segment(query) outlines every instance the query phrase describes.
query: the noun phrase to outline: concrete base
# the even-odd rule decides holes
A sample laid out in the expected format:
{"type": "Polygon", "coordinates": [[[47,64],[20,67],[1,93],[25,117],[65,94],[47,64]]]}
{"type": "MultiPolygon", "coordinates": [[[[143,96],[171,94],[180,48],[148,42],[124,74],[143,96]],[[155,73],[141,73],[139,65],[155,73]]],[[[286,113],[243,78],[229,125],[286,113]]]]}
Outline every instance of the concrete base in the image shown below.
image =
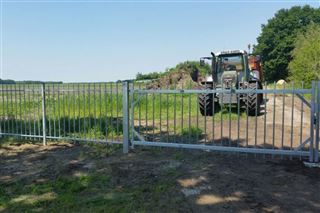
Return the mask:
{"type": "Polygon", "coordinates": [[[320,168],[320,162],[316,163],[314,163],[303,161],[305,162],[303,162],[306,167],[313,168],[320,168]]]}

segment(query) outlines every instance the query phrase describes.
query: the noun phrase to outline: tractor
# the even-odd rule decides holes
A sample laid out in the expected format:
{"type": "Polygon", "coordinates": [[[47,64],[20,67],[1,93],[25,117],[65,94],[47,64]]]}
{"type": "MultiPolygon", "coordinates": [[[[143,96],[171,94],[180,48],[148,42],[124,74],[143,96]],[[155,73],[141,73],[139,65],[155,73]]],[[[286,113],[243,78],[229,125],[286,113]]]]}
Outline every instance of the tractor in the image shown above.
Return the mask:
{"type": "Polygon", "coordinates": [[[210,90],[215,90],[215,93],[198,94],[198,98],[200,113],[204,116],[211,116],[225,104],[230,104],[234,105],[240,103],[241,107],[245,107],[248,115],[250,116],[254,116],[260,112],[260,107],[263,98],[262,94],[254,93],[255,89],[262,89],[262,83],[261,85],[262,77],[261,60],[260,56],[249,55],[245,50],[235,50],[231,51],[223,51],[215,54],[211,52],[211,57],[204,57],[200,58],[200,66],[205,66],[205,60],[211,60],[211,74],[206,76],[206,78],[199,82],[199,79],[195,80],[199,83],[201,89],[210,90]],[[239,89],[243,89],[252,90],[253,92],[236,94],[234,93],[218,93],[221,89],[226,90],[230,89],[231,91],[239,89]]]}

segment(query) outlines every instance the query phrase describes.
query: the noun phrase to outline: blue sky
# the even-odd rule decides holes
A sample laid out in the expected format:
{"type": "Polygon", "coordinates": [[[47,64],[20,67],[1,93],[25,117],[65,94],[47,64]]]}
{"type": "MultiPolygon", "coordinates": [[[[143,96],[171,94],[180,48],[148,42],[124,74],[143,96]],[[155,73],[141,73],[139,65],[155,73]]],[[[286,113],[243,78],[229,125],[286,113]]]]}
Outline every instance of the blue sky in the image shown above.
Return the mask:
{"type": "Polygon", "coordinates": [[[2,71],[4,79],[25,80],[47,80],[72,82],[97,81],[110,81],[133,78],[137,72],[145,73],[164,70],[186,60],[197,60],[202,56],[206,56],[212,51],[217,51],[227,49],[246,49],[249,43],[254,44],[261,30],[261,24],[265,24],[274,14],[278,10],[282,8],[290,8],[291,6],[308,4],[314,7],[320,7],[319,1],[256,1],[205,1],[199,2],[195,1],[153,2],[142,1],[138,2],[123,1],[119,2],[93,1],[71,1],[17,0],[2,0],[2,71]]]}

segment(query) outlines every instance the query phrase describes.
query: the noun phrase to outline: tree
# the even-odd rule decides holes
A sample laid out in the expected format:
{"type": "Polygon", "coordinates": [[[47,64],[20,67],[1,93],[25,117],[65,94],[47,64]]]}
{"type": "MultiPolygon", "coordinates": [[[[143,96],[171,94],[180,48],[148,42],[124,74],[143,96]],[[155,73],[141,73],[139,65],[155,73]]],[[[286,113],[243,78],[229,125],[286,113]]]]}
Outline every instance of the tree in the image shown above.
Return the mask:
{"type": "Polygon", "coordinates": [[[263,62],[263,68],[265,73],[265,77],[267,81],[273,81],[281,79],[286,79],[288,76],[288,64],[292,58],[291,53],[294,47],[294,42],[298,32],[305,31],[306,26],[312,22],[316,23],[320,23],[320,8],[313,8],[307,5],[303,7],[295,6],[289,9],[282,9],[277,12],[273,18],[269,19],[267,24],[262,26],[262,31],[260,35],[257,39],[258,43],[254,49],[254,53],[262,56],[263,62]]]}
{"type": "Polygon", "coordinates": [[[310,23],[312,24],[308,25],[305,32],[300,32],[297,37],[295,41],[295,47],[292,53],[293,60],[289,63],[289,72],[290,80],[299,81],[304,81],[306,86],[310,86],[313,79],[314,80],[320,80],[320,25],[314,23],[310,23]]]}

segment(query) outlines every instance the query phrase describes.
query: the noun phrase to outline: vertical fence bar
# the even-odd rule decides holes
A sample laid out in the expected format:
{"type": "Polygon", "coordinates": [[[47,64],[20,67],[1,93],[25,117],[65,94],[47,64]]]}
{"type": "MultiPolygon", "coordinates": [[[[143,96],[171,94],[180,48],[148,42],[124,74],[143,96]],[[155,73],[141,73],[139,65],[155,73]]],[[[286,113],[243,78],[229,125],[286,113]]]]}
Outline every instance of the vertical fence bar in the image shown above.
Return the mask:
{"type": "Polygon", "coordinates": [[[232,88],[230,88],[229,105],[229,116],[228,114],[229,120],[229,129],[228,142],[228,146],[231,146],[231,108],[232,94],[233,96],[232,92],[232,88]]]}
{"type": "MultiPolygon", "coordinates": [[[[51,126],[51,121],[52,117],[51,116],[51,112],[49,112],[48,115],[48,136],[52,136],[51,131],[52,127],[51,126]]],[[[47,91],[47,95],[46,93],[47,97],[47,103],[49,106],[49,108],[51,108],[50,105],[50,99],[52,95],[50,89],[50,84],[48,84],[47,91]]]]}
{"type": "Polygon", "coordinates": [[[117,115],[116,120],[116,129],[117,141],[119,141],[119,84],[120,83],[116,82],[116,117],[117,115]]]}
{"type": "MultiPolygon", "coordinates": [[[[31,91],[30,86],[31,85],[27,84],[28,85],[27,92],[28,98],[28,102],[27,106],[29,106],[28,109],[29,107],[28,124],[28,135],[32,135],[31,125],[32,117],[32,109],[33,109],[30,98],[31,94],[31,91]]],[[[28,138],[31,140],[31,137],[28,138]]]]}
{"type": "Polygon", "coordinates": [[[316,113],[316,130],[315,147],[314,158],[314,162],[318,163],[319,161],[319,136],[320,118],[320,87],[320,81],[318,81],[317,90],[317,99],[316,104],[317,108],[316,113]]]}
{"type": "MultiPolygon", "coordinates": [[[[248,121],[249,117],[248,119],[249,109],[248,104],[246,104],[246,137],[245,135],[246,141],[246,147],[248,147],[248,131],[249,129],[248,127],[249,123],[248,125],[249,119],[248,121]]],[[[249,103],[249,93],[247,93],[245,97],[246,98],[246,102],[249,103]]],[[[245,87],[248,88],[248,87],[249,86],[245,87]]]]}
{"type": "Polygon", "coordinates": [[[102,124],[102,92],[101,83],[99,83],[99,130],[100,134],[99,137],[102,137],[103,133],[102,124]]]}
{"type": "Polygon", "coordinates": [[[105,105],[105,127],[106,141],[108,141],[108,96],[107,91],[108,93],[107,88],[107,83],[105,83],[104,86],[104,93],[105,99],[104,97],[105,105]]]}
{"type": "MultiPolygon", "coordinates": [[[[240,94],[241,93],[237,94],[237,147],[239,147],[240,139],[239,140],[240,136],[240,94]]],[[[240,89],[240,83],[239,81],[236,89],[240,89]]]]}
{"type": "Polygon", "coordinates": [[[6,89],[5,85],[1,85],[2,99],[2,103],[3,111],[2,116],[3,122],[2,122],[3,124],[2,133],[8,133],[6,126],[6,111],[7,113],[6,102],[5,104],[6,100],[6,89]]]}
{"type": "MultiPolygon", "coordinates": [[[[81,131],[81,108],[80,110],[81,102],[81,95],[80,88],[80,84],[77,85],[78,92],[77,95],[78,93],[77,99],[78,97],[78,130],[79,136],[77,137],[80,137],[81,131]]],[[[82,85],[81,87],[81,91],[83,89],[82,85]]]]}
{"type": "Polygon", "coordinates": [[[55,89],[54,85],[55,85],[53,82],[52,87],[52,91],[53,107],[53,136],[56,137],[56,104],[55,93],[55,89]]]}
{"type": "MultiPolygon", "coordinates": [[[[36,112],[38,111],[39,114],[39,109],[38,99],[36,99],[35,94],[35,89],[33,84],[30,84],[30,88],[29,97],[30,105],[31,109],[30,114],[30,130],[29,134],[30,136],[30,140],[34,140],[37,138],[33,138],[32,135],[36,135],[36,112]],[[32,123],[33,120],[33,125],[32,123]]],[[[40,136],[40,133],[39,134],[40,136]]]]}
{"type": "MultiPolygon", "coordinates": [[[[140,100],[141,96],[140,92],[139,94],[138,92],[138,98],[139,100],[138,105],[139,103],[138,116],[139,116],[138,123],[139,121],[138,131],[140,134],[141,126],[141,101],[143,100],[140,100]]],[[[138,89],[141,90],[141,83],[139,83],[138,89]]]]}
{"type": "Polygon", "coordinates": [[[11,128],[11,132],[9,133],[14,133],[14,115],[15,117],[14,112],[13,97],[13,90],[14,90],[13,86],[10,85],[9,87],[10,89],[10,99],[11,107],[10,114],[11,128]]]}
{"type": "Polygon", "coordinates": [[[315,105],[315,82],[312,82],[312,86],[311,101],[311,108],[310,125],[310,139],[309,156],[309,162],[313,162],[314,160],[314,127],[315,105]]]}
{"type": "MultiPolygon", "coordinates": [[[[263,144],[263,148],[267,147],[266,146],[266,138],[267,128],[266,123],[267,119],[266,114],[267,116],[267,101],[268,101],[267,97],[267,93],[265,93],[264,96],[264,133],[263,144]]],[[[265,81],[265,87],[266,91],[268,89],[267,84],[265,81]]],[[[264,153],[264,157],[265,159],[265,155],[264,153]]]]}
{"type": "Polygon", "coordinates": [[[129,109],[128,105],[129,99],[128,92],[129,94],[128,82],[123,82],[123,153],[128,153],[129,145],[129,109]]]}
{"type": "MultiPolygon", "coordinates": [[[[189,97],[188,106],[189,112],[188,127],[188,132],[189,130],[188,137],[188,143],[191,143],[191,94],[190,92],[188,99],[189,97]]],[[[187,89],[191,89],[191,81],[189,81],[189,88],[187,89]]]]}
{"type": "MultiPolygon", "coordinates": [[[[301,101],[301,108],[300,123],[300,137],[299,141],[300,141],[299,145],[301,146],[302,142],[303,126],[303,120],[304,104],[302,100],[301,101]]],[[[304,87],[304,82],[302,81],[301,85],[301,89],[305,88],[304,87]]],[[[300,154],[300,156],[300,161],[302,158],[300,154]]],[[[303,94],[302,95],[304,98],[303,94]]]]}
{"type": "Polygon", "coordinates": [[[76,129],[76,102],[75,98],[76,99],[75,84],[72,84],[72,92],[73,108],[73,137],[75,137],[76,129]]]}
{"type": "MultiPolygon", "coordinates": [[[[40,137],[41,133],[41,123],[42,111],[41,107],[42,107],[39,103],[43,102],[42,101],[41,92],[41,87],[40,85],[40,89],[38,85],[37,84],[36,90],[37,104],[36,102],[37,108],[37,112],[38,112],[36,117],[37,117],[36,125],[38,130],[38,134],[40,137]]],[[[35,138],[39,140],[41,139],[39,138],[35,138]]]]}
{"type": "MultiPolygon", "coordinates": [[[[285,88],[286,90],[285,86],[285,82],[283,85],[282,92],[282,100],[283,98],[282,102],[283,100],[282,105],[282,124],[281,139],[281,149],[285,148],[284,147],[284,123],[285,119],[284,121],[285,113],[285,98],[286,94],[284,92],[285,88]]],[[[282,158],[283,158],[282,154],[281,157],[282,158]]]]}
{"type": "Polygon", "coordinates": [[[94,125],[92,129],[93,129],[93,138],[94,140],[97,139],[97,133],[96,126],[97,128],[96,124],[97,126],[96,111],[96,83],[93,83],[93,125],[94,125]]]}
{"type": "Polygon", "coordinates": [[[111,137],[111,141],[114,141],[114,124],[113,109],[113,82],[111,82],[110,85],[110,113],[111,111],[110,120],[110,125],[111,137]]]}
{"type": "MultiPolygon", "coordinates": [[[[276,98],[275,100],[276,93],[275,95],[276,88],[276,84],[274,81],[273,90],[273,117],[272,122],[273,120],[272,127],[272,149],[276,148],[274,147],[275,141],[275,110],[276,98]]],[[[272,155],[272,159],[274,156],[275,155],[272,155]]]]}
{"type": "MultiPolygon", "coordinates": [[[[206,145],[207,132],[206,131],[207,127],[206,123],[207,125],[207,96],[211,94],[206,93],[205,96],[206,98],[205,99],[204,106],[205,104],[204,109],[204,144],[202,145],[206,145]]],[[[208,89],[207,82],[205,82],[205,90],[207,90],[208,89]]]]}
{"type": "MultiPolygon", "coordinates": [[[[21,92],[21,85],[20,83],[18,87],[19,93],[19,99],[20,113],[19,111],[20,115],[19,117],[20,127],[20,133],[22,136],[23,132],[23,128],[22,121],[23,123],[22,112],[22,99],[21,95],[22,97],[21,92]]],[[[1,124],[0,126],[1,130],[2,130],[1,124]]]]}
{"type": "MultiPolygon", "coordinates": [[[[27,120],[26,122],[27,118],[27,114],[28,110],[24,110],[24,115],[23,113],[24,117],[23,115],[24,119],[23,117],[24,123],[24,133],[26,136],[27,132],[27,120]]],[[[26,98],[26,86],[27,85],[23,84],[23,93],[24,105],[25,109],[27,109],[26,98]]],[[[3,106],[4,108],[4,104],[3,102],[3,106]]],[[[5,127],[4,125],[4,129],[5,131],[5,127]]],[[[3,94],[4,96],[4,93],[3,94]]]]}
{"type": "MultiPolygon", "coordinates": [[[[295,97],[294,92],[294,81],[292,84],[292,102],[291,117],[291,129],[290,133],[291,131],[290,140],[290,150],[292,150],[293,144],[293,134],[294,130],[293,126],[294,118],[294,95],[295,97]]],[[[290,159],[292,159],[292,155],[291,154],[290,159]]]]}
{"type": "MultiPolygon", "coordinates": [[[[147,139],[148,140],[149,140],[148,131],[148,95],[146,92],[145,99],[145,128],[144,132],[145,136],[147,139]]],[[[147,90],[147,84],[145,84],[145,88],[143,89],[147,90]]]]}
{"type": "MultiPolygon", "coordinates": [[[[212,144],[216,143],[215,142],[215,110],[216,112],[215,105],[216,105],[215,102],[215,93],[210,94],[212,95],[212,144]]],[[[215,90],[216,89],[214,83],[212,89],[213,90],[215,90]]]]}
{"type": "Polygon", "coordinates": [[[66,94],[67,98],[67,104],[66,104],[68,108],[68,137],[70,137],[71,133],[71,111],[72,105],[71,107],[70,92],[70,83],[68,83],[67,86],[67,90],[66,94]]]}
{"type": "Polygon", "coordinates": [[[46,110],[45,95],[45,85],[46,84],[42,83],[41,91],[42,97],[42,118],[43,134],[43,145],[45,146],[47,145],[46,138],[46,110]]]}
{"type": "Polygon", "coordinates": [[[57,94],[58,92],[57,96],[58,95],[57,99],[58,103],[57,107],[58,113],[58,137],[61,137],[61,118],[60,103],[60,84],[58,84],[57,89],[57,94]]]}
{"type": "MultiPolygon", "coordinates": [[[[159,141],[163,142],[162,141],[162,95],[160,92],[159,97],[159,132],[160,130],[159,137],[159,141]]],[[[162,90],[162,86],[160,84],[160,90],[162,90]]]]}
{"type": "Polygon", "coordinates": [[[11,133],[10,128],[10,117],[9,102],[9,88],[7,84],[5,89],[6,91],[5,101],[6,99],[6,106],[5,121],[7,129],[6,128],[7,133],[11,133]]]}
{"type": "MultiPolygon", "coordinates": [[[[184,97],[184,95],[185,94],[181,93],[181,142],[182,144],[184,140],[184,136],[183,132],[184,124],[183,126],[184,118],[183,116],[184,112],[184,99],[183,101],[184,97]]],[[[183,90],[184,89],[184,85],[182,81],[181,89],[183,90]]],[[[161,108],[161,105],[160,106],[161,108]]]]}
{"type": "MultiPolygon", "coordinates": [[[[220,115],[221,113],[220,118],[220,126],[221,142],[221,146],[225,145],[223,143],[223,118],[224,104],[222,104],[221,106],[220,115]]],[[[223,98],[224,94],[222,91],[221,96],[221,100],[224,100],[223,98]]],[[[224,103],[223,101],[221,102],[224,103]]],[[[222,89],[224,89],[223,87],[222,89]]]]}
{"type": "Polygon", "coordinates": [[[83,94],[82,93],[83,97],[83,132],[84,130],[83,134],[83,138],[87,139],[85,138],[87,138],[86,130],[87,126],[86,111],[86,84],[83,84],[82,92],[83,94]]]}
{"type": "Polygon", "coordinates": [[[254,137],[255,142],[254,140],[255,144],[254,147],[257,148],[257,135],[258,129],[257,124],[258,126],[257,118],[260,113],[260,105],[259,108],[259,112],[258,109],[258,103],[259,105],[261,104],[259,100],[258,102],[258,95],[257,91],[259,90],[258,82],[256,80],[255,94],[256,100],[255,115],[255,137],[254,135],[255,139],[254,137]]]}
{"type": "MultiPolygon", "coordinates": [[[[167,133],[167,142],[169,142],[169,138],[170,134],[169,129],[169,95],[167,92],[166,97],[166,103],[167,101],[166,108],[166,117],[167,133]]],[[[169,89],[169,84],[168,82],[167,89],[169,89]]]]}
{"type": "MultiPolygon", "coordinates": [[[[134,94],[135,86],[133,81],[131,85],[128,86],[130,86],[129,93],[130,91],[129,96],[131,97],[129,97],[131,101],[131,129],[134,130],[135,130],[134,127],[134,123],[135,119],[134,110],[135,104],[134,106],[135,101],[134,94]]],[[[131,141],[134,141],[134,136],[135,136],[133,131],[131,131],[131,141]]],[[[133,143],[130,144],[132,149],[134,148],[133,145],[133,143]]],[[[128,103],[127,106],[129,110],[129,102],[126,103],[128,103]]],[[[127,128],[130,129],[129,127],[127,128]]],[[[129,125],[129,121],[128,124],[129,125]]],[[[124,105],[124,102],[123,103],[124,105]]],[[[130,118],[129,119],[130,121],[130,118]]]]}
{"type": "MultiPolygon", "coordinates": [[[[198,103],[195,105],[197,106],[196,111],[196,140],[197,144],[199,140],[199,130],[198,132],[199,128],[199,103],[198,103]]],[[[197,101],[199,102],[199,96],[198,94],[197,101]]]]}
{"type": "Polygon", "coordinates": [[[155,95],[153,92],[152,97],[152,142],[155,142],[155,95]]]}
{"type": "Polygon", "coordinates": [[[66,103],[66,85],[63,85],[62,83],[62,102],[63,118],[63,137],[64,137],[68,136],[66,134],[66,111],[65,109],[66,105],[65,107],[66,103]]]}
{"type": "MultiPolygon", "coordinates": [[[[176,143],[176,91],[174,94],[174,143],[176,143]]],[[[176,90],[177,88],[177,84],[175,81],[175,85],[174,89],[176,90]]]]}
{"type": "Polygon", "coordinates": [[[14,98],[15,110],[15,114],[14,118],[15,122],[15,132],[13,133],[18,134],[19,134],[18,127],[18,108],[17,93],[17,87],[15,83],[14,86],[14,98]]]}

